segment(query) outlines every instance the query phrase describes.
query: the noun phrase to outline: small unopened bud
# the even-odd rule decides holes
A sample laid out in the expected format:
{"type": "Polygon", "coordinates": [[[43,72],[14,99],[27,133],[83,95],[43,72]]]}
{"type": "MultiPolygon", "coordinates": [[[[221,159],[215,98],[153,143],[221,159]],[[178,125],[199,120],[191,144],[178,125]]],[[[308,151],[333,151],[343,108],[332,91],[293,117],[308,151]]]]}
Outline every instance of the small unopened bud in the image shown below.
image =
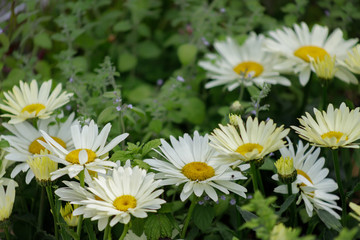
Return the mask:
{"type": "Polygon", "coordinates": [[[60,213],[64,220],[67,224],[68,226],[73,227],[77,226],[79,218],[79,216],[75,216],[73,215],[73,211],[79,206],[77,205],[73,205],[68,202],[65,206],[60,208],[60,213]]]}
{"type": "Polygon", "coordinates": [[[237,127],[239,122],[241,122],[241,117],[239,115],[233,114],[229,114],[229,123],[234,126],[237,127]]]}
{"type": "Polygon", "coordinates": [[[239,112],[242,108],[242,107],[241,103],[237,100],[235,101],[231,104],[230,109],[235,112],[239,112]]]}
{"type": "Polygon", "coordinates": [[[52,172],[58,169],[58,165],[57,162],[52,161],[49,157],[45,156],[41,156],[49,153],[45,150],[44,152],[43,150],[39,153],[42,155],[31,157],[27,161],[31,169],[34,174],[37,181],[41,186],[46,186],[51,183],[51,172],[52,172]]]}
{"type": "Polygon", "coordinates": [[[297,172],[293,164],[293,158],[289,157],[281,157],[280,159],[275,162],[275,166],[277,169],[279,180],[284,183],[291,183],[295,180],[297,176],[297,172]]]}

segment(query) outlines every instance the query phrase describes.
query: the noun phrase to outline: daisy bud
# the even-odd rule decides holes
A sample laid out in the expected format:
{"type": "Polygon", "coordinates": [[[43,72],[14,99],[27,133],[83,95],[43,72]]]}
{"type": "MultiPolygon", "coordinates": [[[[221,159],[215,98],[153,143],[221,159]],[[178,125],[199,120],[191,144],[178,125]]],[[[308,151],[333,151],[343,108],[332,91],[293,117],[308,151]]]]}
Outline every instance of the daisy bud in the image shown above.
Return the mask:
{"type": "Polygon", "coordinates": [[[297,176],[297,172],[295,168],[294,169],[293,158],[289,157],[282,157],[274,163],[276,168],[277,168],[279,179],[281,181],[285,183],[291,183],[295,180],[297,176]]]}
{"type": "Polygon", "coordinates": [[[1,222],[9,218],[12,212],[14,202],[15,198],[15,187],[17,187],[17,183],[15,181],[11,180],[7,185],[6,188],[6,192],[3,185],[0,185],[0,206],[1,204],[0,213],[0,222],[1,222]]]}
{"type": "Polygon", "coordinates": [[[68,202],[67,202],[65,206],[60,208],[60,213],[64,220],[66,222],[68,226],[73,227],[77,226],[78,222],[79,216],[75,216],[73,215],[73,211],[79,206],[75,204],[73,205],[68,202]]]}
{"type": "Polygon", "coordinates": [[[242,107],[241,103],[237,100],[235,101],[231,104],[230,109],[235,112],[239,112],[242,108],[242,107]]]}
{"type": "Polygon", "coordinates": [[[333,79],[338,69],[335,66],[335,56],[333,57],[330,56],[326,54],[322,60],[318,58],[317,60],[312,61],[312,65],[318,78],[325,82],[325,83],[333,79]]]}
{"type": "Polygon", "coordinates": [[[229,123],[234,126],[237,127],[238,125],[239,118],[241,121],[241,117],[239,115],[233,114],[229,114],[229,123]]]}
{"type": "Polygon", "coordinates": [[[30,157],[27,161],[30,167],[33,172],[38,183],[42,186],[46,186],[51,183],[51,177],[50,173],[58,169],[58,165],[57,162],[52,161],[49,157],[45,156],[40,156],[47,153],[47,151],[41,151],[41,155],[39,155],[34,157],[30,157]]]}

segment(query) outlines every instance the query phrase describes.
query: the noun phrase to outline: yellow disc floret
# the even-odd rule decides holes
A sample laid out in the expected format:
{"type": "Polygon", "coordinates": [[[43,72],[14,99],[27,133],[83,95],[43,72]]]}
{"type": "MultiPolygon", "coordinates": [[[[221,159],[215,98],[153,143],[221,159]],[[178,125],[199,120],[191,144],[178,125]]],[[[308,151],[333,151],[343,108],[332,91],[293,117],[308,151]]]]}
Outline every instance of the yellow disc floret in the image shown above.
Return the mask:
{"type": "Polygon", "coordinates": [[[240,146],[236,149],[236,152],[240,153],[241,155],[245,156],[245,154],[253,151],[256,149],[258,150],[258,153],[261,153],[263,149],[263,146],[259,145],[261,144],[253,143],[247,143],[245,144],[244,144],[240,146]]]}
{"type": "Polygon", "coordinates": [[[244,61],[246,62],[242,62],[233,68],[234,71],[239,74],[244,74],[245,76],[249,74],[250,72],[254,72],[253,76],[251,77],[256,77],[260,75],[264,70],[263,66],[260,64],[256,62],[252,61],[244,61]]]}
{"type": "Polygon", "coordinates": [[[326,50],[320,47],[314,46],[305,46],[298,48],[294,53],[295,56],[300,58],[309,63],[312,57],[315,60],[320,60],[320,61],[324,60],[325,56],[328,55],[329,55],[326,50]]]}
{"type": "MultiPolygon", "coordinates": [[[[45,146],[44,148],[38,141],[39,140],[46,142],[44,138],[42,137],[40,137],[36,139],[29,145],[29,152],[33,154],[40,154],[40,152],[45,150],[45,146]]],[[[50,137],[54,140],[64,148],[66,148],[66,143],[64,141],[57,137],[52,137],[54,136],[50,137]]]]}
{"type": "Polygon", "coordinates": [[[77,149],[72,151],[66,155],[65,160],[73,164],[79,164],[79,155],[80,151],[85,150],[87,153],[88,157],[88,161],[85,163],[89,163],[94,161],[96,157],[96,153],[89,149],[77,149]]]}
{"type": "Polygon", "coordinates": [[[35,104],[30,104],[24,107],[21,111],[21,112],[25,112],[26,110],[26,112],[31,113],[36,112],[35,115],[39,114],[40,111],[44,109],[45,109],[45,105],[44,105],[40,103],[33,103],[35,104]]]}
{"type": "Polygon", "coordinates": [[[134,208],[137,206],[137,202],[136,198],[130,195],[123,195],[121,196],[116,198],[113,203],[113,206],[120,211],[126,211],[130,208],[134,208]]]}
{"type": "Polygon", "coordinates": [[[193,162],[186,164],[182,169],[182,173],[189,179],[193,181],[203,181],[212,177],[215,175],[215,171],[212,167],[207,164],[203,162],[193,162]]]}
{"type": "MultiPolygon", "coordinates": [[[[337,144],[340,141],[344,134],[345,133],[334,131],[330,131],[326,133],[321,135],[321,137],[322,139],[335,137],[337,140],[337,144]]],[[[347,135],[346,137],[346,141],[348,139],[347,135]]]]}

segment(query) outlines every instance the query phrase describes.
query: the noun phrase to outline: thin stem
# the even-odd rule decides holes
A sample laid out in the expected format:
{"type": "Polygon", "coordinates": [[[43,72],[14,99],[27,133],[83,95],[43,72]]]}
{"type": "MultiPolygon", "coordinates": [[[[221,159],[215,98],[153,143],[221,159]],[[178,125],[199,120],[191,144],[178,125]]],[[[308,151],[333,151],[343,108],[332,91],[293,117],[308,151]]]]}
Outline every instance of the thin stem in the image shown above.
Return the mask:
{"type": "Polygon", "coordinates": [[[192,214],[197,202],[197,198],[193,200],[192,200],[187,216],[185,220],[181,235],[181,238],[184,239],[185,239],[187,229],[191,218],[192,214]]]}
{"type": "Polygon", "coordinates": [[[338,151],[336,150],[332,150],[333,155],[333,159],[335,171],[337,183],[338,183],[340,196],[342,204],[342,223],[345,228],[346,224],[346,212],[347,214],[346,207],[346,203],[345,194],[342,183],[340,174],[340,170],[338,156],[338,151]]]}
{"type": "Polygon", "coordinates": [[[258,168],[254,168],[256,169],[256,173],[257,181],[261,192],[265,197],[265,192],[264,187],[262,182],[262,178],[260,173],[260,169],[258,168]]]}
{"type": "Polygon", "coordinates": [[[125,224],[124,227],[122,234],[119,239],[119,240],[123,240],[125,237],[128,231],[129,227],[129,223],[127,224],[125,224]]]}
{"type": "MultiPolygon", "coordinates": [[[[292,203],[290,207],[290,223],[292,227],[293,225],[293,228],[295,223],[296,217],[296,212],[295,205],[295,201],[293,202],[292,203]]],[[[288,191],[288,197],[292,196],[293,192],[292,191],[292,183],[288,183],[287,185],[288,191]]]]}
{"type": "MultiPolygon", "coordinates": [[[[83,215],[80,215],[79,218],[77,228],[77,234],[81,240],[81,232],[83,219],[83,215]]],[[[85,175],[84,174],[84,170],[82,170],[78,175],[78,176],[80,180],[80,186],[83,187],[84,187],[85,183],[84,182],[85,175]]]]}
{"type": "Polygon", "coordinates": [[[325,110],[327,105],[327,98],[328,84],[324,83],[326,84],[323,84],[322,88],[323,92],[322,97],[322,106],[321,110],[325,110]]]}
{"type": "Polygon", "coordinates": [[[47,186],[46,185],[46,190],[48,198],[52,213],[53,217],[54,223],[55,239],[59,239],[58,235],[58,228],[57,215],[57,211],[54,204],[54,200],[53,196],[52,189],[51,185],[47,186]]]}
{"type": "Polygon", "coordinates": [[[108,240],[109,239],[109,235],[111,231],[111,229],[109,223],[108,223],[105,229],[104,233],[103,240],[108,240]]]}
{"type": "Polygon", "coordinates": [[[9,224],[6,224],[5,228],[4,229],[6,237],[6,240],[10,240],[11,238],[9,231],[8,227],[9,229],[9,224]]]}
{"type": "Polygon", "coordinates": [[[251,169],[252,181],[253,182],[254,194],[257,190],[258,191],[257,177],[256,170],[255,162],[253,161],[250,162],[251,169]]]}
{"type": "Polygon", "coordinates": [[[37,225],[38,229],[42,229],[43,225],[44,210],[45,204],[45,189],[46,188],[42,187],[41,188],[40,203],[38,216],[38,220],[37,225]]]}

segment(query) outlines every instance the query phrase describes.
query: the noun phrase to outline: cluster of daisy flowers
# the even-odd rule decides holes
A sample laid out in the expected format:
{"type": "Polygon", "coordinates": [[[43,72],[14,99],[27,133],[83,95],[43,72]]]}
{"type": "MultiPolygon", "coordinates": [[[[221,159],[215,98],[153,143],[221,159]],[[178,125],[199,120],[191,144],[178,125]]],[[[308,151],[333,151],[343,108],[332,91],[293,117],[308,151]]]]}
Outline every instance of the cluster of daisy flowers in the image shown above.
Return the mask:
{"type": "Polygon", "coordinates": [[[354,39],[344,40],[342,31],[338,28],[329,34],[329,28],[315,24],[310,31],[306,23],[302,22],[301,24],[294,24],[293,28],[285,27],[269,32],[267,38],[262,34],[251,33],[243,44],[239,44],[235,39],[228,37],[223,41],[215,41],[214,46],[216,53],[208,53],[203,60],[199,62],[199,66],[207,71],[207,76],[212,80],[204,86],[207,88],[223,85],[230,91],[240,86],[249,86],[253,84],[260,86],[265,83],[272,84],[277,84],[288,86],[291,84],[290,80],[279,74],[297,74],[301,85],[304,86],[309,82],[311,72],[314,72],[321,79],[326,80],[330,80],[336,77],[345,82],[355,84],[359,83],[354,74],[360,73],[360,58],[359,51],[360,45],[355,45],[359,39],[354,39]]]}

